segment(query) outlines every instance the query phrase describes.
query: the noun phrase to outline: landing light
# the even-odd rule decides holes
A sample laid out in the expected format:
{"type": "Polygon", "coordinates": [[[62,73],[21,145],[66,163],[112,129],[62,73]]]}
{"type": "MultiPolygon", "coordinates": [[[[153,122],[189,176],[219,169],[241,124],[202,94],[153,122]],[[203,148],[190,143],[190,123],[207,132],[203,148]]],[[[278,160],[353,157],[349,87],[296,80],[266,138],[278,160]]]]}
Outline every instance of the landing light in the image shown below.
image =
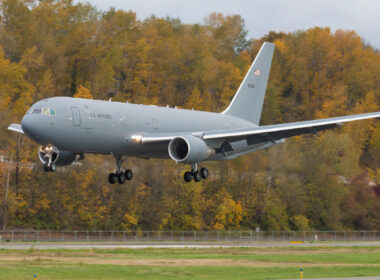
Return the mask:
{"type": "Polygon", "coordinates": [[[142,136],[140,135],[132,135],[131,137],[133,141],[137,143],[141,143],[142,141],[142,136]]]}
{"type": "Polygon", "coordinates": [[[53,147],[51,145],[47,145],[45,148],[45,152],[50,153],[53,151],[53,147]]]}

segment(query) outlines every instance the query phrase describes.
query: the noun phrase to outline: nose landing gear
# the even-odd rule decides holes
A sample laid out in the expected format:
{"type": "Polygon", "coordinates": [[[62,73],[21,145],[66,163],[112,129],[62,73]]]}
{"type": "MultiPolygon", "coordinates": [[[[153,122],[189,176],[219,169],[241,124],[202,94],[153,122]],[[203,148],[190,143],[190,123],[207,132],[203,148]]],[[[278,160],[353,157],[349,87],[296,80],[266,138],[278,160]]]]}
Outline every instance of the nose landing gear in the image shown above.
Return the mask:
{"type": "Polygon", "coordinates": [[[192,166],[192,170],[184,173],[184,178],[185,182],[190,182],[194,179],[195,182],[199,182],[203,179],[207,179],[208,177],[208,169],[203,167],[201,170],[198,170],[198,164],[193,164],[192,166]]]}
{"type": "Polygon", "coordinates": [[[45,165],[44,163],[44,171],[47,172],[55,172],[56,170],[56,165],[52,163],[48,164],[50,163],[46,163],[45,165]]]}
{"type": "Polygon", "coordinates": [[[123,162],[122,156],[120,155],[115,155],[115,162],[117,167],[117,171],[114,173],[110,173],[108,177],[108,180],[110,184],[115,184],[116,182],[116,180],[119,184],[123,184],[127,181],[125,180],[132,180],[133,176],[133,172],[132,171],[128,169],[124,171],[122,170],[121,166],[123,162]]]}
{"type": "Polygon", "coordinates": [[[47,145],[45,146],[41,146],[38,153],[41,161],[44,163],[44,171],[47,172],[54,172],[56,171],[56,167],[55,163],[57,159],[58,155],[53,146],[51,145],[47,145]]]}

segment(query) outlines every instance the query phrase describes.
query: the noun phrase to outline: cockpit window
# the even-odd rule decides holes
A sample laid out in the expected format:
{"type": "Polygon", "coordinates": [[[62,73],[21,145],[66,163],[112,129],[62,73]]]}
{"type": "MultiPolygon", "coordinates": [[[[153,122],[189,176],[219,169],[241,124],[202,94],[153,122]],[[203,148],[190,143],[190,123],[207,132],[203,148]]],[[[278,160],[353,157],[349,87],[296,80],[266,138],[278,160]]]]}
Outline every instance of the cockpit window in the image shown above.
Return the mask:
{"type": "Polygon", "coordinates": [[[34,110],[33,108],[32,114],[41,114],[41,111],[43,111],[39,108],[35,108],[34,110]]]}
{"type": "Polygon", "coordinates": [[[56,115],[55,110],[51,108],[34,108],[31,112],[31,114],[41,114],[41,113],[45,115],[56,115]]]}

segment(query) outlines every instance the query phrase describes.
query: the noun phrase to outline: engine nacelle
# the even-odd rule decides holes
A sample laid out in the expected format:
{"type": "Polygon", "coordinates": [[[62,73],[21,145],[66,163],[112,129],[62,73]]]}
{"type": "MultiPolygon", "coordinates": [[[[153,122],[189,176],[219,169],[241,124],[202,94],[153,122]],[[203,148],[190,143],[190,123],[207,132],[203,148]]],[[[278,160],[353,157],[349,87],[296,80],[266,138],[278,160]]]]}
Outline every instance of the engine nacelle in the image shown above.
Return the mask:
{"type": "Polygon", "coordinates": [[[43,164],[45,164],[49,163],[49,159],[51,159],[51,164],[54,164],[58,166],[63,166],[72,164],[73,162],[77,160],[81,160],[84,158],[84,154],[78,154],[68,151],[61,151],[57,148],[51,145],[46,145],[48,146],[40,146],[38,153],[39,158],[43,164]]]}
{"type": "Polygon", "coordinates": [[[190,163],[197,163],[205,160],[215,153],[214,149],[209,147],[203,140],[195,136],[189,135],[190,136],[185,136],[173,138],[169,143],[168,147],[168,151],[171,158],[177,162],[190,163]]]}

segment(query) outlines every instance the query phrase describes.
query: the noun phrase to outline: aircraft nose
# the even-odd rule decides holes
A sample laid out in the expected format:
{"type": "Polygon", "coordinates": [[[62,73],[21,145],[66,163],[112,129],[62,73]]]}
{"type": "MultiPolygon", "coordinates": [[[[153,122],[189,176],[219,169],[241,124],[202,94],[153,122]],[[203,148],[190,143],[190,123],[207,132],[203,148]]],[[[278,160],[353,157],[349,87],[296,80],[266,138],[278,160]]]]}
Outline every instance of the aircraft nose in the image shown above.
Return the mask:
{"type": "Polygon", "coordinates": [[[25,115],[22,120],[21,125],[24,132],[26,134],[31,138],[34,139],[39,138],[38,133],[38,125],[39,127],[38,121],[36,118],[32,117],[29,115],[25,115]]]}

